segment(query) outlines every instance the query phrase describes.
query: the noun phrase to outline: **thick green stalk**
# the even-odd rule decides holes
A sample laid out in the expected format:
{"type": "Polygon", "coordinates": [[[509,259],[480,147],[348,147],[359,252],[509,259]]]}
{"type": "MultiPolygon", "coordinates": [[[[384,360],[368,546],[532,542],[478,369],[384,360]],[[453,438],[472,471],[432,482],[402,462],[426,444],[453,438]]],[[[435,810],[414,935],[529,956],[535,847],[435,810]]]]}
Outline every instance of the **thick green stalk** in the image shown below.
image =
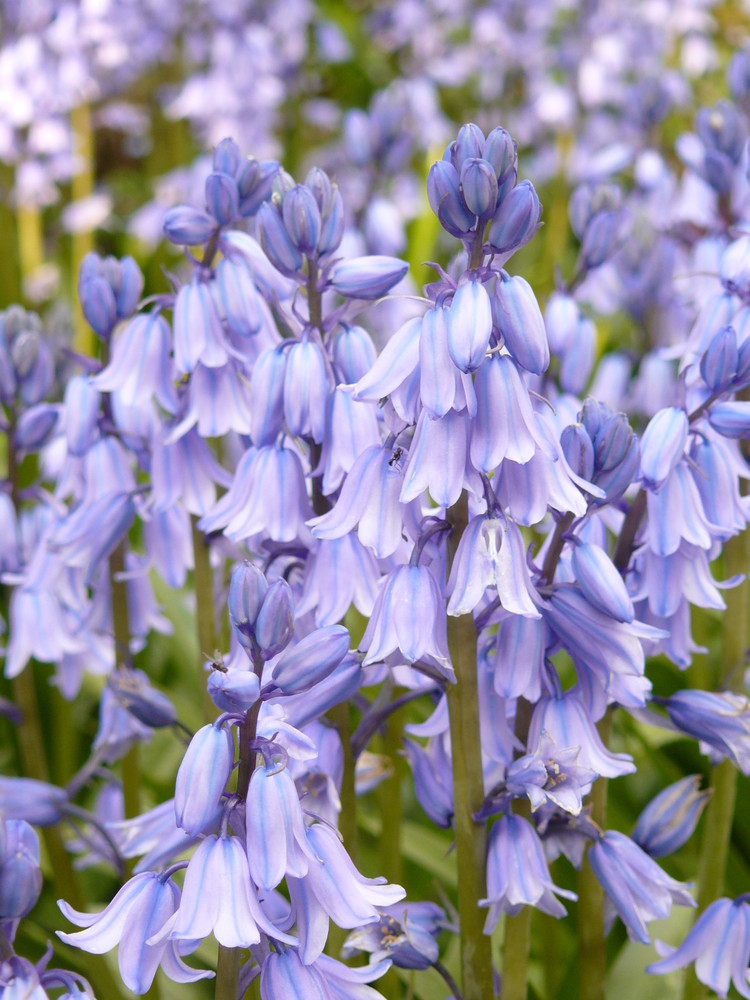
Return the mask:
{"type": "MultiPolygon", "coordinates": [[[[116,666],[128,669],[132,667],[129,646],[130,637],[127,583],[122,578],[125,568],[125,543],[121,542],[109,558],[109,571],[111,594],[112,616],[116,666]]],[[[140,814],[140,753],[138,744],[134,744],[123,757],[121,767],[125,815],[128,819],[140,814]]],[[[134,860],[126,863],[126,873],[131,874],[134,860]]]]}
{"type": "MultiPolygon", "coordinates": [[[[603,1000],[606,968],[606,940],[604,928],[604,891],[595,876],[586,857],[578,877],[578,928],[579,994],[580,1000],[603,1000]]],[[[603,829],[606,821],[608,783],[606,778],[599,777],[594,784],[589,800],[592,806],[591,818],[603,829]]],[[[602,741],[607,746],[611,735],[612,711],[610,707],[597,726],[602,741]]]]}
{"type": "MultiPolygon", "coordinates": [[[[706,810],[698,877],[698,907],[695,914],[699,914],[724,893],[724,882],[734,815],[737,781],[737,769],[731,760],[726,759],[713,769],[711,779],[712,797],[706,810]]],[[[722,677],[717,677],[717,688],[738,692],[743,690],[748,638],[750,588],[746,577],[740,585],[728,591],[726,597],[727,609],[723,618],[722,641],[722,677]]],[[[728,541],[724,551],[726,577],[747,572],[750,555],[750,532],[745,532],[728,541]]],[[[685,981],[684,1000],[701,1000],[708,996],[708,990],[700,983],[691,966],[685,981]]]]}
{"type": "MultiPolygon", "coordinates": [[[[85,199],[92,195],[94,188],[94,165],[95,155],[90,106],[84,102],[71,110],[71,122],[75,151],[79,164],[79,170],[71,179],[71,194],[74,202],[85,199]]],[[[87,231],[73,233],[71,239],[71,294],[74,328],[74,347],[81,354],[94,355],[94,339],[93,334],[84,317],[77,293],[78,278],[81,264],[84,258],[93,248],[93,233],[87,231]]]]}
{"type": "MultiPolygon", "coordinates": [[[[481,755],[477,671],[477,639],[473,615],[448,618],[448,645],[457,680],[447,691],[450,725],[454,799],[454,823],[457,855],[462,985],[464,1000],[487,1000],[493,996],[493,982],[490,941],[483,931],[486,914],[478,905],[479,900],[486,897],[486,822],[475,822],[474,816],[481,806],[484,796],[481,755]]],[[[468,521],[468,502],[465,491],[461,498],[447,513],[453,529],[448,542],[451,562],[468,521]]]]}

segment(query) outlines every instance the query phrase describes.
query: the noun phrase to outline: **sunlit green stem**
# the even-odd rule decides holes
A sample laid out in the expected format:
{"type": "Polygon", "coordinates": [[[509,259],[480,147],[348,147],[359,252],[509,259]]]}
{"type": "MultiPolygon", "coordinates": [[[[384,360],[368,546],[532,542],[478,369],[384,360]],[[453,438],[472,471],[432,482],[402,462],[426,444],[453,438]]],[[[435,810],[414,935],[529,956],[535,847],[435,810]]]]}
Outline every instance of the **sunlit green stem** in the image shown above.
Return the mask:
{"type": "MultiPolygon", "coordinates": [[[[77,172],[71,179],[71,193],[74,202],[90,197],[94,189],[94,169],[95,151],[90,108],[88,104],[82,103],[71,110],[71,124],[78,166],[77,172]]],[[[93,248],[93,234],[89,231],[73,233],[71,239],[71,295],[73,307],[74,339],[74,349],[83,354],[94,355],[94,339],[93,334],[84,317],[77,294],[78,278],[81,264],[84,258],[93,248]]]]}
{"type": "MultiPolygon", "coordinates": [[[[448,645],[457,683],[448,686],[447,692],[450,726],[454,799],[454,822],[458,871],[462,987],[465,1000],[486,1000],[493,996],[493,979],[489,937],[483,931],[486,914],[478,905],[479,900],[486,897],[486,822],[475,822],[474,816],[481,806],[484,797],[480,736],[477,676],[477,639],[473,615],[448,618],[448,645]]],[[[468,521],[468,502],[465,491],[460,500],[447,513],[453,529],[448,539],[451,562],[468,521]]]]}
{"type": "MultiPolygon", "coordinates": [[[[698,915],[723,894],[725,877],[735,806],[737,783],[737,769],[731,760],[726,759],[713,769],[711,779],[712,797],[706,810],[698,877],[698,915]]],[[[738,692],[743,689],[748,637],[748,602],[750,598],[750,588],[746,577],[740,585],[726,592],[727,609],[722,620],[722,677],[717,678],[717,688],[738,692]]],[[[746,532],[729,540],[724,550],[725,575],[730,577],[739,573],[746,573],[750,559],[750,533],[746,532]]],[[[691,966],[685,982],[684,1000],[701,1000],[709,995],[707,990],[697,979],[691,966]]]]}

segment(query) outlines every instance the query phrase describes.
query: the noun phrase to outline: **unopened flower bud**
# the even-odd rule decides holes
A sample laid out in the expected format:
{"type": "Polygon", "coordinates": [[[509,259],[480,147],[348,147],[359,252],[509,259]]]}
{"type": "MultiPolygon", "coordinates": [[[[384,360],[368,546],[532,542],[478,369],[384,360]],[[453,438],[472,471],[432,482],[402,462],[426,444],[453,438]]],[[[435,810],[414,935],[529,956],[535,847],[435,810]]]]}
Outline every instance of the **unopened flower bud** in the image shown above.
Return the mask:
{"type": "Polygon", "coordinates": [[[313,194],[305,185],[297,185],[283,198],[282,211],[283,221],[290,239],[297,249],[303,254],[309,255],[315,252],[321,230],[321,212],[313,194]]]}
{"type": "Polygon", "coordinates": [[[502,335],[513,359],[529,372],[540,374],[548,368],[550,355],[544,323],[534,291],[526,280],[519,276],[510,277],[501,275],[497,281],[492,302],[492,313],[495,324],[502,335]]]}
{"type": "Polygon", "coordinates": [[[291,589],[285,580],[277,579],[269,586],[255,623],[255,639],[264,659],[269,659],[279,653],[290,642],[294,629],[294,616],[293,597],[291,589]]]}
{"type": "Polygon", "coordinates": [[[710,390],[715,393],[722,391],[728,387],[737,373],[739,354],[736,335],[732,326],[725,326],[715,334],[700,361],[700,370],[702,378],[710,390]]]}
{"type": "Polygon", "coordinates": [[[10,819],[4,822],[0,818],[0,824],[5,826],[4,849],[0,858],[0,918],[15,919],[26,916],[35,905],[42,889],[42,877],[40,865],[39,844],[37,834],[27,821],[10,819]]]}
{"type": "Polygon", "coordinates": [[[466,205],[473,214],[482,217],[486,217],[494,212],[497,195],[497,179],[491,166],[486,160],[479,158],[469,158],[463,164],[460,171],[460,179],[461,191],[466,205]]]}
{"type": "Polygon", "coordinates": [[[701,780],[700,775],[693,775],[682,779],[664,789],[642,811],[631,838],[652,857],[661,857],[677,851],[691,836],[712,792],[698,790],[701,780]]]}
{"type": "Polygon", "coordinates": [[[274,668],[273,679],[276,686],[285,693],[294,694],[309,689],[329,675],[341,662],[349,651],[350,639],[348,631],[344,626],[332,625],[315,630],[294,646],[285,649],[274,668]]]}
{"type": "Polygon", "coordinates": [[[502,254],[510,254],[529,242],[539,227],[542,208],[536,192],[532,184],[526,179],[508,192],[500,203],[491,222],[488,234],[488,242],[495,251],[502,254]]]}
{"type": "Polygon", "coordinates": [[[205,183],[205,197],[208,210],[215,219],[219,225],[227,225],[239,215],[239,191],[234,177],[220,172],[214,172],[209,175],[205,183]]]}
{"type": "Polygon", "coordinates": [[[396,258],[385,256],[375,255],[362,257],[339,264],[334,270],[331,279],[332,287],[345,297],[368,300],[377,299],[389,292],[405,276],[409,264],[396,258]]]}
{"type": "Polygon", "coordinates": [[[246,561],[235,566],[231,574],[228,598],[228,611],[231,624],[235,629],[243,646],[249,647],[255,631],[256,622],[264,599],[268,590],[268,585],[262,572],[250,563],[246,561]]]}
{"type": "Polygon", "coordinates": [[[191,836],[197,836],[214,816],[231,773],[234,760],[234,747],[231,732],[228,727],[220,727],[210,724],[200,729],[192,738],[178,771],[175,789],[175,815],[177,824],[191,836]]]}
{"type": "Polygon", "coordinates": [[[206,212],[184,205],[180,205],[167,211],[164,221],[163,228],[164,233],[168,240],[180,246],[192,246],[206,243],[217,228],[217,220],[206,212]]]}

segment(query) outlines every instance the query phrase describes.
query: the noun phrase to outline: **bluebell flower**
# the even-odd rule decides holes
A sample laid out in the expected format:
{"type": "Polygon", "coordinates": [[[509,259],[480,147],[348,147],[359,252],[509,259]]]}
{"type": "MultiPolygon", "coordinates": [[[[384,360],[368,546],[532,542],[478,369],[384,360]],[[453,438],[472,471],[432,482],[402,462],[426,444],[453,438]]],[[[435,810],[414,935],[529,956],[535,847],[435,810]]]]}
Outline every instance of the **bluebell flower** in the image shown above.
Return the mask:
{"type": "Polygon", "coordinates": [[[287,877],[292,909],[297,918],[300,957],[307,966],[315,961],[322,952],[327,938],[330,918],[340,927],[351,929],[364,923],[378,921],[378,907],[397,902],[406,894],[401,886],[385,884],[385,878],[366,879],[358,872],[335,831],[325,824],[315,823],[307,828],[308,841],[318,861],[310,864],[307,873],[303,878],[287,877]]]}
{"type": "Polygon", "coordinates": [[[695,477],[686,462],[682,461],[674,468],[658,491],[647,493],[647,536],[649,548],[659,556],[667,556],[677,551],[683,541],[709,551],[716,527],[709,521],[703,508],[695,477]]]}
{"type": "Polygon", "coordinates": [[[535,603],[535,591],[526,561],[525,546],[518,526],[512,521],[479,515],[472,519],[461,537],[448,584],[450,595],[448,614],[456,616],[473,611],[480,603],[488,587],[494,587],[504,609],[514,614],[540,618],[540,613],[535,603]]]}
{"type": "Polygon", "coordinates": [[[513,359],[527,371],[536,374],[542,374],[549,366],[550,352],[544,322],[535,294],[527,281],[519,276],[510,277],[503,271],[497,279],[492,300],[492,313],[495,326],[502,336],[513,359]]]}
{"type": "Polygon", "coordinates": [[[238,254],[230,254],[219,261],[216,270],[216,280],[213,288],[219,309],[230,331],[239,337],[248,338],[258,334],[261,328],[263,321],[259,296],[250,267],[245,259],[238,254]]]}
{"type": "Polygon", "coordinates": [[[239,215],[239,190],[235,178],[225,172],[215,170],[206,178],[205,185],[206,204],[210,213],[219,225],[228,225],[239,215]]]}
{"type": "Polygon", "coordinates": [[[529,242],[538,230],[542,212],[542,208],[537,194],[530,181],[524,180],[508,192],[500,202],[490,224],[487,240],[491,248],[506,259],[513,253],[529,242]]]}
{"type": "Polygon", "coordinates": [[[292,541],[300,535],[306,535],[305,520],[311,512],[304,479],[304,472],[297,452],[285,447],[266,446],[257,449],[251,448],[243,456],[238,464],[232,485],[228,491],[200,521],[199,526],[205,532],[221,530],[231,539],[238,541],[266,532],[273,541],[292,541]]]}
{"type": "Polygon", "coordinates": [[[235,362],[231,361],[220,367],[206,367],[200,362],[191,375],[187,390],[189,403],[181,422],[172,430],[170,437],[175,438],[196,424],[199,435],[204,438],[221,437],[232,431],[242,435],[250,434],[251,418],[247,387],[247,377],[242,366],[235,362]]]}
{"type": "Polygon", "coordinates": [[[425,748],[410,739],[403,739],[404,754],[411,768],[417,800],[429,818],[439,827],[447,828],[451,825],[454,813],[454,808],[451,765],[450,757],[446,749],[446,740],[442,736],[432,738],[425,748]]]}
{"type": "MultiPolygon", "coordinates": [[[[177,826],[174,800],[170,799],[140,815],[126,820],[106,820],[106,829],[116,845],[120,855],[125,858],[140,858],[134,869],[135,874],[146,872],[165,864],[192,846],[197,841],[177,826]]],[[[222,807],[218,805],[216,811],[206,824],[206,831],[214,830],[219,824],[222,807]]]]}
{"type": "Polygon", "coordinates": [[[1,833],[0,840],[0,918],[4,919],[25,917],[33,908],[41,892],[42,884],[38,836],[26,820],[4,819],[0,816],[1,833]]]}
{"type": "Polygon", "coordinates": [[[295,949],[286,949],[267,954],[261,969],[261,994],[264,1000],[298,1000],[303,997],[307,1000],[378,1000],[381,995],[366,985],[386,972],[391,963],[385,961],[364,967],[350,968],[324,954],[309,966],[304,965],[295,949]]]}
{"type": "Polygon", "coordinates": [[[260,889],[273,889],[287,874],[297,877],[306,876],[310,864],[318,863],[315,855],[308,843],[301,808],[293,779],[287,769],[280,769],[273,762],[256,767],[251,777],[247,795],[245,817],[247,836],[247,854],[251,876],[260,889]]]}
{"type": "Polygon", "coordinates": [[[405,275],[408,270],[408,264],[396,258],[375,255],[362,257],[340,263],[334,267],[330,280],[332,287],[343,296],[355,299],[374,300],[386,295],[405,275]]]}
{"type": "Polygon", "coordinates": [[[420,346],[423,317],[413,317],[406,321],[389,339],[368,372],[361,376],[351,389],[355,399],[377,402],[391,393],[411,376],[418,368],[420,356],[420,346]]]}
{"type": "Polygon", "coordinates": [[[174,441],[159,434],[154,436],[151,442],[151,495],[155,512],[159,513],[178,504],[191,514],[202,515],[216,502],[216,486],[230,487],[233,476],[220,466],[207,444],[195,429],[191,429],[174,441]]]}
{"type": "Polygon", "coordinates": [[[341,662],[349,650],[350,640],[348,629],[340,625],[331,625],[314,630],[294,645],[285,648],[273,665],[272,679],[275,686],[285,693],[295,694],[308,689],[330,674],[341,662]]]}
{"type": "Polygon", "coordinates": [[[635,616],[633,605],[622,577],[605,551],[596,544],[582,542],[574,546],[571,558],[571,563],[575,579],[589,603],[603,613],[621,622],[632,622],[635,616]]]}
{"type": "Polygon", "coordinates": [[[402,521],[399,500],[403,474],[392,450],[379,446],[373,446],[362,453],[350,470],[342,486],[340,496],[331,511],[308,522],[314,536],[321,539],[340,538],[357,526],[359,539],[362,544],[371,547],[378,558],[385,558],[393,554],[400,545],[402,536],[402,521]]]}
{"type": "Polygon", "coordinates": [[[287,427],[291,434],[301,437],[311,438],[318,443],[323,442],[326,420],[326,402],[334,387],[329,364],[319,345],[309,339],[303,337],[302,341],[294,344],[288,349],[284,377],[284,415],[287,427]]]}
{"type": "Polygon", "coordinates": [[[341,955],[349,958],[357,952],[365,951],[370,953],[374,960],[390,959],[396,967],[410,969],[426,969],[433,965],[439,957],[437,938],[448,925],[445,911],[434,903],[409,901],[380,908],[380,917],[377,922],[367,924],[351,933],[346,940],[341,955]]]}
{"type": "Polygon", "coordinates": [[[161,929],[151,936],[150,942],[154,947],[162,941],[181,942],[194,942],[212,933],[218,942],[226,947],[247,947],[260,941],[260,931],[291,944],[294,940],[275,926],[263,912],[250,879],[247,858],[243,844],[237,837],[212,835],[203,840],[188,864],[182,895],[172,921],[163,924],[161,929]]]}
{"type": "Polygon", "coordinates": [[[533,751],[513,760],[507,768],[505,782],[508,791],[514,796],[527,795],[533,812],[549,802],[558,808],[575,816],[581,814],[583,797],[588,794],[597,775],[592,769],[581,766],[578,762],[580,747],[559,747],[547,732],[542,732],[539,742],[533,751]]]}
{"type": "Polygon", "coordinates": [[[652,857],[662,857],[679,849],[691,836],[711,795],[710,790],[698,791],[701,780],[700,775],[691,775],[676,782],[661,791],[646,807],[641,814],[631,835],[633,840],[652,857]]]}
{"type": "Polygon", "coordinates": [[[730,757],[745,775],[750,773],[750,704],[744,696],[727,691],[713,692],[690,689],[684,689],[665,699],[664,706],[672,722],[682,731],[708,745],[721,755],[730,757]]]}
{"type": "Polygon", "coordinates": [[[6,1000],[49,1000],[48,994],[41,984],[37,970],[33,964],[26,959],[16,955],[12,956],[0,962],[0,991],[6,1000]]]}
{"type": "Polygon", "coordinates": [[[750,998],[750,979],[748,975],[748,964],[750,960],[750,908],[744,896],[735,900],[721,898],[711,903],[699,917],[679,948],[673,949],[660,941],[656,941],[656,949],[664,958],[645,967],[647,972],[658,975],[668,973],[694,962],[696,978],[725,999],[731,983],[742,997],[750,998]]]}
{"type": "Polygon", "coordinates": [[[330,625],[340,621],[352,603],[366,618],[371,614],[377,595],[377,584],[380,578],[380,571],[376,560],[371,550],[363,546],[356,535],[349,533],[340,538],[318,542],[315,548],[309,555],[306,563],[302,586],[302,593],[297,605],[297,612],[301,616],[314,611],[317,626],[330,625]]]}
{"type": "Polygon", "coordinates": [[[169,412],[175,412],[177,405],[170,358],[171,338],[169,327],[165,319],[158,312],[134,316],[113,339],[109,364],[98,374],[91,378],[91,384],[100,391],[118,393],[126,405],[145,405],[155,396],[161,405],[169,412]]]}
{"type": "Polygon", "coordinates": [[[185,205],[179,205],[168,210],[164,218],[163,230],[166,237],[172,242],[178,245],[193,246],[205,243],[211,237],[218,227],[217,220],[207,212],[185,205]]]}
{"type": "Polygon", "coordinates": [[[490,296],[482,283],[476,280],[469,280],[458,286],[446,315],[448,349],[453,362],[459,370],[465,373],[473,372],[481,366],[485,358],[492,332],[493,320],[490,296]]]}
{"type": "Polygon", "coordinates": [[[682,408],[670,407],[661,410],[650,420],[641,440],[641,451],[640,474],[645,486],[650,490],[659,490],[682,458],[687,440],[689,426],[687,415],[682,408]]]}
{"type": "Polygon", "coordinates": [[[264,659],[269,659],[283,650],[289,644],[294,632],[294,603],[292,591],[285,579],[279,578],[272,583],[265,594],[254,627],[254,638],[260,652],[264,659]]]}
{"type": "Polygon", "coordinates": [[[177,822],[191,837],[203,831],[207,823],[215,814],[234,764],[234,745],[230,728],[210,724],[201,728],[193,737],[178,770],[175,791],[175,814],[177,822]]]}
{"type": "Polygon", "coordinates": [[[636,768],[631,755],[612,752],[605,747],[596,730],[594,722],[577,692],[573,690],[558,698],[542,697],[535,706],[529,730],[528,745],[533,746],[539,742],[545,731],[558,747],[579,747],[578,764],[604,777],[614,777],[635,772],[636,768]]]}
{"type": "Polygon", "coordinates": [[[503,913],[515,916],[526,905],[531,905],[552,916],[559,918],[567,913],[555,895],[576,900],[576,894],[554,885],[550,876],[541,841],[531,824],[521,816],[505,815],[492,826],[489,837],[487,863],[487,898],[478,901],[481,907],[490,907],[484,929],[486,934],[491,934],[503,913]]]}
{"type": "Polygon", "coordinates": [[[199,281],[193,281],[179,289],[175,300],[173,317],[174,363],[178,375],[188,374],[194,371],[199,362],[209,368],[221,367],[227,363],[228,356],[226,340],[208,283],[199,281]]]}
{"type": "Polygon", "coordinates": [[[494,691],[503,698],[510,699],[523,695],[533,704],[542,695],[546,649],[551,640],[543,618],[510,613],[500,615],[496,636],[486,650],[485,658],[493,677],[494,691]]]}
{"type": "Polygon", "coordinates": [[[447,643],[447,626],[443,601],[435,578],[427,566],[399,566],[387,576],[377,599],[360,647],[367,650],[364,665],[382,660],[397,650],[411,663],[425,656],[434,661],[447,676],[452,676],[447,643]]]}
{"type": "Polygon", "coordinates": [[[630,938],[649,945],[650,939],[646,924],[652,920],[667,918],[673,903],[686,906],[697,905],[685,885],[671,878],[639,847],[628,837],[616,831],[607,831],[589,848],[588,857],[592,869],[624,923],[630,938]]]}
{"type": "Polygon", "coordinates": [[[68,797],[64,789],[35,779],[0,776],[0,813],[6,821],[14,820],[23,820],[36,826],[52,825],[60,820],[68,797]]]}
{"type": "MultiPolygon", "coordinates": [[[[450,411],[442,417],[433,417],[425,408],[418,418],[415,433],[409,448],[408,459],[405,466],[403,484],[399,498],[403,504],[415,499],[428,490],[433,501],[438,506],[449,507],[456,503],[466,483],[469,421],[465,412],[450,411]]],[[[477,493],[480,488],[477,480],[473,485],[477,493]]]]}
{"type": "Polygon", "coordinates": [[[118,965],[121,977],[127,987],[140,994],[147,992],[159,967],[175,982],[191,982],[212,976],[212,972],[191,969],[183,963],[175,946],[166,940],[155,943],[150,942],[173,916],[179,903],[180,891],[170,879],[164,880],[152,872],[145,872],[130,879],[101,913],[90,914],[77,911],[61,900],[57,903],[68,920],[85,929],[72,933],[56,932],[65,943],[95,954],[103,954],[119,944],[118,965]]]}
{"type": "Polygon", "coordinates": [[[472,463],[476,469],[489,474],[506,458],[521,464],[530,461],[538,447],[547,450],[548,446],[537,425],[537,418],[531,406],[528,391],[512,359],[506,355],[494,355],[480,367],[475,376],[475,387],[477,402],[477,414],[472,424],[470,452],[472,463]]]}
{"type": "Polygon", "coordinates": [[[85,582],[88,587],[92,584],[99,566],[125,537],[135,517],[135,506],[132,497],[128,493],[112,492],[103,495],[89,504],[82,504],[69,514],[49,537],[48,544],[53,552],[58,553],[66,565],[86,569],[85,582]]]}
{"type": "Polygon", "coordinates": [[[355,400],[348,390],[339,384],[328,398],[325,408],[325,426],[322,445],[321,460],[323,471],[323,493],[328,496],[340,487],[344,477],[351,469],[360,455],[369,448],[380,443],[381,439],[378,422],[376,405],[355,400]]]}
{"type": "Polygon", "coordinates": [[[420,397],[423,407],[434,417],[443,417],[453,408],[461,409],[461,401],[466,394],[461,390],[464,382],[471,384],[471,376],[460,371],[455,365],[448,349],[447,309],[436,307],[426,311],[423,317],[419,341],[419,359],[420,397]]]}
{"type": "Polygon", "coordinates": [[[284,415],[284,392],[287,352],[278,348],[269,348],[260,354],[253,367],[250,402],[250,431],[253,442],[259,447],[273,443],[283,427],[284,415]]]}

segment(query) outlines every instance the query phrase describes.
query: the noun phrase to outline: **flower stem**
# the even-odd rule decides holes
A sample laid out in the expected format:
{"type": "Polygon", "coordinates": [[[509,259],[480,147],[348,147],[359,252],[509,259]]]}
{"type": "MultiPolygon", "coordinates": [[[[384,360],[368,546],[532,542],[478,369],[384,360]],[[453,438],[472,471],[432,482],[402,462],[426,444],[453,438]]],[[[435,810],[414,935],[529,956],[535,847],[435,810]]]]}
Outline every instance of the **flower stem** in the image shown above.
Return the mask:
{"type": "MultiPolygon", "coordinates": [[[[477,639],[473,615],[448,618],[448,647],[458,683],[449,686],[447,693],[450,725],[454,799],[454,822],[459,879],[458,884],[462,984],[465,1000],[487,1000],[493,996],[493,983],[490,940],[484,933],[485,914],[477,903],[486,896],[486,822],[477,823],[473,817],[482,804],[484,796],[480,736],[477,670],[477,639]]],[[[447,513],[453,529],[448,540],[450,561],[454,558],[462,532],[468,523],[468,500],[465,491],[459,500],[447,513]]]]}
{"type": "MultiPolygon", "coordinates": [[[[723,894],[726,868],[735,807],[737,783],[737,769],[731,760],[726,759],[712,770],[711,785],[713,793],[706,810],[698,875],[697,916],[723,894]]],[[[722,678],[718,678],[717,688],[738,692],[743,690],[749,618],[748,611],[750,589],[746,576],[740,585],[729,590],[726,597],[727,609],[723,618],[722,640],[723,652],[722,678]]],[[[725,572],[727,576],[746,572],[750,555],[750,531],[728,540],[724,550],[725,572]]],[[[701,1000],[709,995],[707,988],[699,983],[692,966],[688,971],[683,994],[684,1000],[701,1000]]]]}
{"type": "MultiPolygon", "coordinates": [[[[606,968],[606,941],[604,929],[604,892],[586,857],[578,877],[578,929],[579,993],[580,1000],[603,1000],[606,968]]],[[[594,784],[590,798],[592,809],[591,818],[603,829],[606,819],[608,781],[600,776],[594,784]]],[[[597,726],[603,744],[607,745],[611,736],[612,712],[610,707],[597,726]]]]}
{"type": "MultiPolygon", "coordinates": [[[[94,189],[94,143],[91,119],[91,111],[88,104],[83,103],[71,109],[71,123],[75,153],[81,168],[71,179],[71,192],[74,202],[90,197],[94,189]]],[[[82,354],[94,355],[94,340],[92,332],[85,320],[77,294],[78,277],[82,260],[93,248],[93,236],[90,231],[74,232],[71,238],[71,295],[74,325],[74,349],[82,354]]]]}
{"type": "Polygon", "coordinates": [[[198,528],[196,515],[191,515],[191,524],[194,555],[194,581],[196,597],[196,609],[197,627],[200,651],[199,670],[199,684],[201,692],[204,720],[209,722],[215,718],[216,710],[208,692],[205,675],[203,671],[203,658],[212,656],[217,646],[217,636],[214,612],[213,575],[210,563],[210,551],[202,531],[198,528]]]}

